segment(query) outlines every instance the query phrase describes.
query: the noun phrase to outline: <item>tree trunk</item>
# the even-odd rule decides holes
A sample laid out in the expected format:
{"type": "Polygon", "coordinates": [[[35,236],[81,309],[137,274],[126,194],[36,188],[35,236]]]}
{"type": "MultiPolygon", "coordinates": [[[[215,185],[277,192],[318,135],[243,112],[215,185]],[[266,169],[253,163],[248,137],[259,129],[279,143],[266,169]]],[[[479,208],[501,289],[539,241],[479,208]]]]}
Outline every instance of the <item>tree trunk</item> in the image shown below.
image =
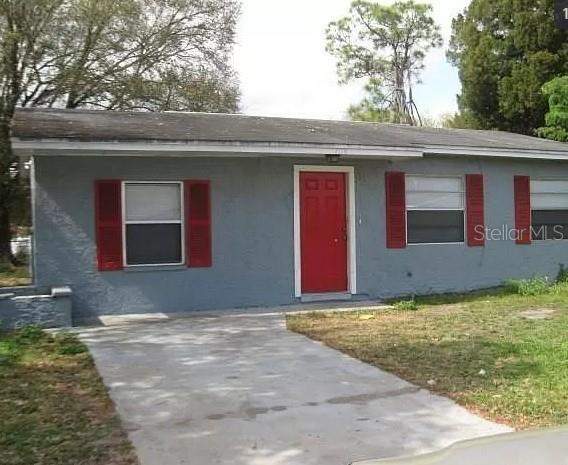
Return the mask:
{"type": "Polygon", "coordinates": [[[397,69],[396,75],[396,79],[395,83],[396,87],[395,94],[395,102],[394,111],[396,116],[397,122],[403,124],[407,123],[406,106],[406,97],[404,87],[404,79],[401,72],[397,69]]]}
{"type": "Polygon", "coordinates": [[[13,202],[13,195],[17,178],[14,179],[10,169],[15,160],[12,151],[10,136],[10,128],[8,118],[0,118],[0,262],[9,263],[14,263],[14,257],[11,251],[11,224],[10,215],[13,202]]]}
{"type": "MultiPolygon", "coordinates": [[[[0,263],[13,263],[15,260],[11,250],[11,233],[10,210],[3,202],[0,206],[0,263]]],[[[3,193],[0,193],[0,198],[1,196],[3,201],[3,193]]]]}

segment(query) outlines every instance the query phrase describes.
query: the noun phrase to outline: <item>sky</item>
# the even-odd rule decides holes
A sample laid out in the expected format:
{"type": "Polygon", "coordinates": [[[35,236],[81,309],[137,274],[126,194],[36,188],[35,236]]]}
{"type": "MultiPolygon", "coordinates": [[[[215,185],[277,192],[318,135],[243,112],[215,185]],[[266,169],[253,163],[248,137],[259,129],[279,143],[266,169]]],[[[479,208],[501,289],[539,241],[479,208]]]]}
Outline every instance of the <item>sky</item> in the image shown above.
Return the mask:
{"type": "MultiPolygon", "coordinates": [[[[325,30],[328,23],[347,14],[351,0],[242,0],[242,14],[239,24],[233,65],[239,74],[242,93],[242,113],[252,115],[331,119],[347,119],[346,110],[350,104],[358,103],[363,97],[362,83],[339,85],[337,81],[335,59],[325,51],[325,30]]],[[[457,70],[447,62],[445,55],[450,36],[452,19],[467,6],[470,0],[429,0],[434,9],[434,18],[440,26],[445,43],[443,48],[430,52],[426,58],[422,81],[415,91],[415,99],[421,113],[434,118],[457,111],[456,98],[460,88],[457,70]]],[[[376,0],[391,4],[392,0],[376,0]]]]}

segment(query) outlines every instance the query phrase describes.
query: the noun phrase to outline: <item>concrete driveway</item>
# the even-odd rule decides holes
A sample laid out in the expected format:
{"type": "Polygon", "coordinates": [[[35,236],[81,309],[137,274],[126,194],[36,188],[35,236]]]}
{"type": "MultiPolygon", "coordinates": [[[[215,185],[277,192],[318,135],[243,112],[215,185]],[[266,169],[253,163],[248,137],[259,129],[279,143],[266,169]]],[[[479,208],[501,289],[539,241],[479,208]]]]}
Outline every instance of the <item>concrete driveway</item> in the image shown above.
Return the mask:
{"type": "Polygon", "coordinates": [[[355,460],[394,456],[437,449],[457,440],[508,431],[505,427],[491,423],[469,413],[449,400],[433,395],[389,374],[286,330],[282,316],[225,316],[201,317],[82,330],[81,337],[89,346],[137,451],[142,465],[214,465],[345,465],[355,460]]]}

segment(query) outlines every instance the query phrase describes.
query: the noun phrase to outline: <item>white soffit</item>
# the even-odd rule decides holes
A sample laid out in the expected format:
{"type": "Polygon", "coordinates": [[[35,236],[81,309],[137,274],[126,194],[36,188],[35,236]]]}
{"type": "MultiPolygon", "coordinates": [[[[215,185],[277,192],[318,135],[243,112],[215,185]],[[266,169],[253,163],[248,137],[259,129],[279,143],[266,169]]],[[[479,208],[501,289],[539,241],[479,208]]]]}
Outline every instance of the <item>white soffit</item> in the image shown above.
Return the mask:
{"type": "Polygon", "coordinates": [[[32,154],[36,156],[52,155],[110,156],[114,155],[127,156],[186,156],[190,154],[195,157],[199,156],[250,157],[265,155],[290,156],[333,155],[343,157],[382,158],[419,158],[423,157],[423,152],[414,148],[324,144],[274,143],[202,143],[168,143],[150,142],[146,143],[134,142],[87,142],[45,139],[41,140],[21,140],[13,138],[13,150],[18,154],[32,154]]]}

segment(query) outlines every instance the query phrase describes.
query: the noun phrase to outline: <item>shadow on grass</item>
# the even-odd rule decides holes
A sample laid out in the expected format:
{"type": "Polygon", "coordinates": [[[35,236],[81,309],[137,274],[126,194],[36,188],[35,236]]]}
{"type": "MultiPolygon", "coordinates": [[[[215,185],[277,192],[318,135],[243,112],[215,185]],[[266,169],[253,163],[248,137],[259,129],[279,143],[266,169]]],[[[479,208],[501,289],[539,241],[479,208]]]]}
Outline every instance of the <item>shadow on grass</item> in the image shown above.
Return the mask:
{"type": "Polygon", "coordinates": [[[505,287],[499,286],[485,289],[472,291],[465,293],[450,293],[419,295],[408,295],[386,300],[386,304],[393,304],[402,301],[413,300],[420,305],[444,305],[469,303],[484,300],[490,297],[502,296],[511,294],[505,287]]]}

